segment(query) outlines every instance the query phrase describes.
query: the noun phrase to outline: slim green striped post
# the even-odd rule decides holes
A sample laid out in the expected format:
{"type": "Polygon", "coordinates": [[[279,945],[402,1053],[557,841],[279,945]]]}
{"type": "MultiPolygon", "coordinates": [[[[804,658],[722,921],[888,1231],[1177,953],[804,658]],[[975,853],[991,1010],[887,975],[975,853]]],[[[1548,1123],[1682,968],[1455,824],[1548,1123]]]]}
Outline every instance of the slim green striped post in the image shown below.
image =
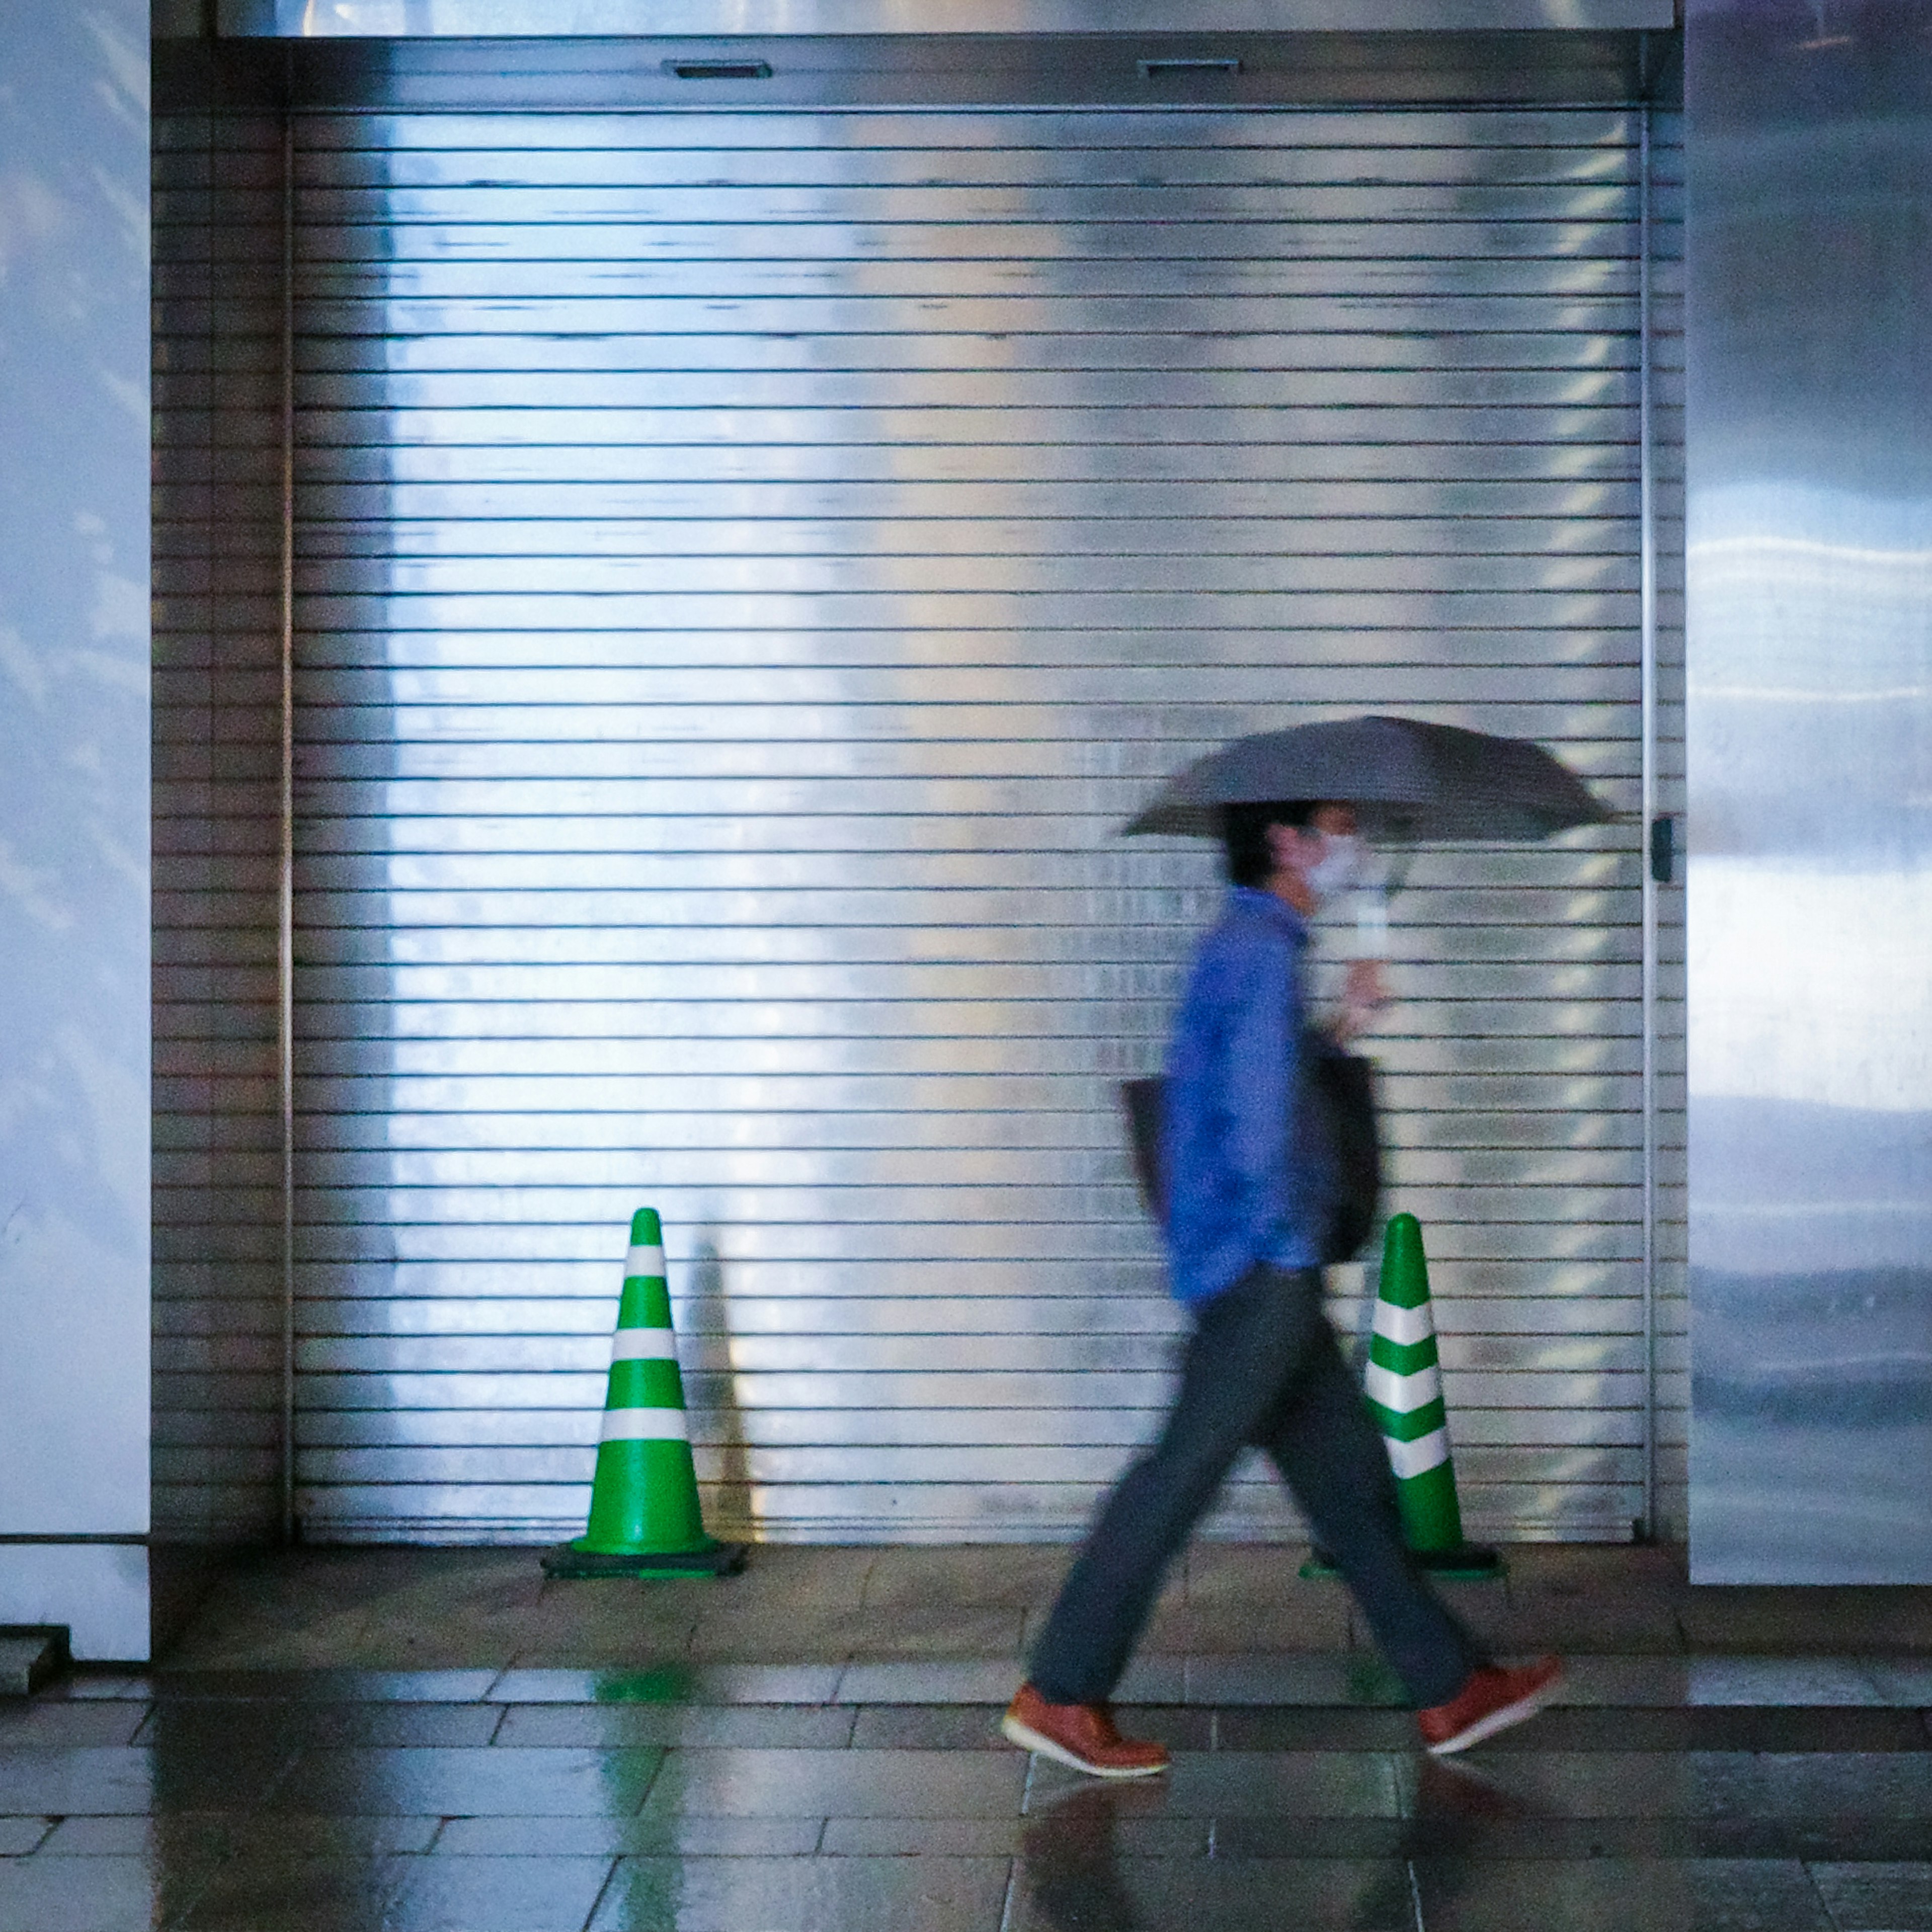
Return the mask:
{"type": "Polygon", "coordinates": [[[611,1355],[586,1534],[544,1559],[546,1573],[558,1576],[683,1575],[695,1573],[722,1574],[742,1566],[744,1546],[720,1544],[706,1534],[702,1521],[681,1377],[676,1358],[659,1216],[647,1208],[634,1216],[611,1355]]]}
{"type": "Polygon", "coordinates": [[[1496,1552],[1468,1544],[1465,1539],[1454,1475],[1422,1233],[1416,1216],[1404,1212],[1389,1221],[1365,1379],[1365,1394],[1384,1437],[1394,1471],[1406,1540],[1425,1566],[1438,1574],[1486,1576],[1498,1574],[1502,1566],[1496,1552]]]}

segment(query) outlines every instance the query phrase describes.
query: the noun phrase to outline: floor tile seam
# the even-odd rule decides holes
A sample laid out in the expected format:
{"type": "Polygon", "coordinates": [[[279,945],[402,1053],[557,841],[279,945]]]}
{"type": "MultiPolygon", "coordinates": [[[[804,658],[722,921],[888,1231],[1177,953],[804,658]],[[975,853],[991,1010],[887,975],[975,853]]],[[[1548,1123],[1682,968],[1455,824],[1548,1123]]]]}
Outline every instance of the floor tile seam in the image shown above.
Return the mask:
{"type": "Polygon", "coordinates": [[[861,1612],[878,1607],[870,1602],[870,1594],[874,1579],[879,1569],[886,1545],[869,1549],[860,1563],[856,1598],[856,1608],[861,1612]]]}
{"type": "MultiPolygon", "coordinates": [[[[815,1714],[856,1721],[872,1715],[916,1711],[998,1714],[1006,1708],[1005,1700],[910,1695],[900,1699],[868,1698],[856,1702],[617,1702],[513,1703],[501,1708],[514,1719],[554,1713],[626,1714],[660,1712],[815,1714]]],[[[1754,1717],[1765,1721],[1788,1712],[1823,1717],[1884,1716],[1932,1724],[1932,1708],[1914,1701],[1880,1704],[1821,1700],[1622,1701],[1608,1695],[1591,1701],[1554,1700],[1546,1708],[1576,1716],[1595,1713],[1699,1716],[1714,1722],[1754,1717]]],[[[1131,1695],[1112,1700],[1116,1712],[1184,1712],[1214,1719],[1286,1711],[1351,1718],[1399,1718],[1409,1714],[1409,1707],[1390,1702],[1354,1702],[1345,1699],[1310,1700],[1288,1690],[1277,1696],[1175,1698],[1131,1695]]],[[[149,1741],[137,1738],[85,1745],[38,1741],[15,1748],[148,1748],[149,1741]]],[[[488,1742],[498,1742],[502,1726],[493,1726],[488,1742]]]]}
{"type": "Polygon", "coordinates": [[[629,1816],[634,1819],[640,1819],[647,1808],[651,1796],[664,1777],[672,1755],[670,1748],[661,1748],[657,1760],[639,1793],[637,1804],[629,1816]]]}
{"type": "MultiPolygon", "coordinates": [[[[728,1712],[812,1714],[840,1720],[837,1743],[801,1748],[868,1749],[908,1748],[862,1743],[858,1735],[869,1719],[884,1722],[914,1712],[981,1718],[987,1730],[993,1730],[1004,1705],[989,1701],[912,1699],[841,1706],[712,1705],[697,1703],[659,1706],[511,1705],[486,1740],[446,1744],[354,1741],[310,1748],[382,1749],[516,1749],[706,1748],[686,1739],[639,1738],[633,1744],[614,1736],[608,1744],[589,1731],[555,1742],[540,1737],[534,1742],[514,1717],[521,1712],[620,1712],[627,1708],[710,1714],[728,1712]]],[[[1714,1730],[1726,1723],[1825,1726],[1835,1719],[1858,1713],[1912,1720],[1921,1736],[1911,1743],[1856,1747],[1905,1751],[1932,1747],[1932,1712],[1916,1704],[1850,1705],[1836,1702],[1628,1702],[1606,1698],[1551,1703],[1550,1713],[1570,1719],[1706,1721],[1714,1730]]],[[[1221,1733],[1246,1722],[1287,1717],[1309,1722],[1407,1719],[1412,1713],[1403,1706],[1310,1701],[1286,1697],[1226,1701],[1122,1700],[1113,1707],[1124,1720],[1158,1721],[1164,1713],[1204,1720],[1211,1726],[1215,1749],[1250,1748],[1222,1741],[1221,1733]]],[[[136,1740],[125,1746],[94,1748],[152,1749],[162,1746],[136,1740]]],[[[1779,1748],[1768,1742],[1735,1748],[1766,1750],[1779,1748]]],[[[50,1743],[33,1748],[50,1750],[85,1748],[50,1743]]],[[[1794,1749],[1839,1749],[1840,1745],[1804,1744],[1794,1749]]],[[[1666,1744],[1657,1748],[1693,1748],[1693,1745],[1666,1744]]]]}
{"type": "MultiPolygon", "coordinates": [[[[826,1672],[847,1666],[987,1667],[1019,1663],[1017,1653],[976,1650],[908,1655],[847,1646],[831,1654],[693,1657],[686,1648],[638,1658],[611,1658],[589,1663],[548,1663],[524,1652],[509,1664],[392,1666],[376,1664],[188,1665],[171,1661],[104,1672],[78,1664],[70,1676],[34,1694],[32,1700],[143,1701],[208,1680],[226,1680],[237,1687],[224,1694],[245,1697],[250,1682],[281,1680],[471,1679],[478,1686],[462,1695],[402,1701],[502,1702],[505,1680],[533,1674],[577,1676],[656,1673],[671,1670],[826,1672]]],[[[1690,1645],[1678,1651],[1568,1645],[1565,1654],[1580,1658],[1667,1661],[1714,1658],[1813,1662],[1859,1660],[1924,1665],[1932,1654],[1923,1643],[1832,1648],[1786,1645],[1690,1645]]],[[[1244,1648],[1192,1645],[1173,1649],[1148,1648],[1138,1654],[1139,1664],[1177,1665],[1184,1662],[1322,1658],[1359,1661],[1378,1654],[1370,1645],[1300,1644],[1244,1648]]]]}
{"type": "MultiPolygon", "coordinates": [[[[287,1748],[285,1755],[259,1792],[250,1795],[250,1811],[266,1810],[284,1784],[292,1777],[297,1763],[310,1752],[311,1748],[298,1744],[287,1748]]],[[[163,1810],[151,1807],[149,1815],[158,1817],[166,1814],[163,1810]]]]}
{"type": "MultiPolygon", "coordinates": [[[[1750,1775],[1773,1780],[1826,1777],[1898,1788],[1924,1783],[1932,1750],[1828,1744],[1706,1743],[1582,1745],[1562,1739],[1540,1744],[1528,1736],[1471,1760],[1465,1768],[1521,1777],[1558,1774],[1630,1776],[1646,1768],[1661,1774],[1673,1766],[1697,1777],[1750,1775]]],[[[1012,1754],[996,1744],[908,1743],[848,1746],[698,1743],[526,1748],[534,1771],[546,1757],[574,1771],[604,1769],[614,1758],[648,1766],[637,1810],[646,1810],[666,1774],[761,1764],[774,1774],[851,1766],[862,1775],[890,1766],[909,1776],[944,1765],[988,1775],[976,1768],[1006,1761],[1012,1754]]],[[[244,1805],[148,1806],[134,1812],[72,1814],[238,1818],[281,1812],[276,1802],[298,1770],[339,1776],[349,1758],[411,1760],[431,1754],[454,1776],[501,1761],[499,1749],[474,1746],[377,1748],[323,1747],[293,1750],[244,1805]]],[[[1243,1766],[1251,1776],[1276,1767],[1420,1766],[1420,1747],[1408,1740],[1347,1739],[1330,1744],[1298,1738],[1240,1748],[1179,1743],[1172,1748],[1177,1766],[1243,1766]]],[[[27,1807],[8,1816],[48,1822],[51,1831],[68,1815],[27,1807]]],[[[288,1816],[336,1816],[335,1812],[295,1810],[288,1816]]],[[[450,1816],[426,1811],[394,1816],[450,1816]]]]}
{"type": "Polygon", "coordinates": [[[11,1816],[22,1816],[37,1819],[41,1828],[38,1838],[21,1852],[6,1854],[8,1859],[24,1859],[37,1856],[50,1840],[62,1821],[60,1815],[27,1813],[6,1814],[11,1816]]]}
{"type": "MultiPolygon", "coordinates": [[[[376,1903],[386,1924],[390,1909],[403,1894],[409,1876],[409,1862],[428,1855],[391,1850],[332,1857],[329,1855],[302,1855],[323,1862],[357,1867],[378,1877],[376,1903]]],[[[201,1904],[226,1872],[251,1864],[273,1870],[273,1861],[259,1862],[230,1854],[211,1864],[190,1897],[178,1912],[161,1922],[155,1932],[173,1932],[193,1926],[201,1904]]],[[[584,1932],[581,1924],[572,1932],[584,1932]]]]}
{"type": "MultiPolygon", "coordinates": [[[[1475,1843],[1536,1829],[1638,1831],[1667,1828],[1724,1834],[1756,1831],[1787,1839],[1828,1840],[1834,1834],[1896,1827],[1917,1829],[1928,1854],[1932,1854],[1932,1834],[1919,1804],[1832,1807],[1805,1802],[1748,1808],[1696,1798],[1670,1806],[1592,1805],[1587,1793],[1555,1794],[1548,1808],[1507,1817],[1471,1819],[1421,1804],[1414,1788],[1405,1780],[1363,1792],[1364,1802],[1284,1804],[1277,1809],[1244,1808],[1212,1791],[1172,1798],[1152,1816],[1166,1824],[1188,1821],[1250,1822],[1291,1818],[1310,1822],[1377,1821],[1466,1834],[1475,1843]]],[[[356,1859],[523,1858],[526,1850],[449,1846],[448,1828],[458,1822],[510,1829],[519,1825],[569,1825],[642,1828],[700,1821],[714,1824],[782,1822],[800,1829],[809,1822],[818,1846],[832,1827],[951,1825],[976,1829],[1038,1822],[1088,1787],[1074,1786],[1038,1792],[1028,1788],[988,1809],[969,1802],[956,1810],[901,1811],[895,1808],[810,1804],[799,1810],[694,1808],[657,1819],[604,1812],[453,1813],[436,1820],[436,1828],[420,1842],[310,1847],[215,1842],[185,1858],[188,1866],[330,1858],[356,1859]]],[[[38,1836],[32,1850],[9,1856],[15,1861],[68,1863],[148,1854],[112,1844],[101,1851],[61,1852],[50,1847],[64,1818],[38,1836]]],[[[568,1855],[585,1857],[626,1855],[623,1845],[585,1844],[568,1855]]],[[[1812,1855],[1822,1862],[1870,1862],[1836,1850],[1812,1855]]],[[[1876,1862],[1898,1862],[1901,1854],[1888,1848],[1876,1862]]],[[[304,1814],[340,1823],[351,1814],[304,1814]]],[[[265,1814],[242,1812],[235,1817],[259,1823],[265,1814]]]]}
{"type": "Polygon", "coordinates": [[[1814,1868],[1814,1864],[1840,1862],[1840,1861],[1800,1858],[1799,1864],[1823,1923],[1833,1929],[1833,1932],[1850,1932],[1836,1912],[1832,1910],[1829,1900],[1814,1868]]]}
{"type": "MultiPolygon", "coordinates": [[[[1171,1847],[1136,1844],[1113,1854],[1120,1862],[1215,1865],[1222,1868],[1347,1864],[1391,1858],[1412,1859],[1424,1867],[1478,1862],[1486,1869],[1538,1870],[1570,1864],[1790,1865],[1856,1871],[1871,1865],[1932,1873],[1926,1860],[1892,1858],[1868,1860],[1844,1854],[1822,1857],[1784,1846],[1744,1853],[1697,1847],[1652,1849],[1622,1845],[1607,1852],[1570,1846],[1546,1854],[1524,1851],[1436,1848],[1399,1837],[1384,1846],[1356,1845],[1332,1850],[1259,1850],[1222,1844],[1210,1835],[1216,1823],[1252,1822],[1238,1819],[1190,1820],[1204,1828],[1188,1844],[1171,1847]]],[[[1042,1853],[1026,1846],[1022,1830],[1018,1850],[980,1847],[934,1851],[871,1847],[725,1852],[668,1847],[534,1855],[548,1860],[606,1867],[601,1885],[626,1867],[648,1863],[701,1864],[724,1869],[782,1863],[794,1868],[808,1860],[843,1865],[886,1862],[906,1863],[926,1859],[1037,1859],[1042,1853]]],[[[361,1861],[340,1859],[332,1862],[398,1868],[390,1891],[400,1892],[417,1866],[444,1870],[466,1864],[524,1862],[530,1855],[398,1853],[361,1861]]],[[[190,1898],[196,1901],[226,1868],[210,1867],[196,1876],[190,1898]]],[[[1354,1822],[1401,1823],[1399,1820],[1364,1820],[1354,1822]]],[[[144,1862],[124,1854],[122,1863],[144,1862]]],[[[273,1872],[272,1863],[255,1870],[273,1872]]]]}
{"type": "Polygon", "coordinates": [[[588,1932],[588,1929],[596,1924],[602,1910],[604,1900],[617,1881],[622,1868],[622,1857],[620,1855],[614,1857],[595,1897],[578,1928],[577,1932],[588,1932]]]}
{"type": "Polygon", "coordinates": [[[1010,1856],[1001,1896],[1000,1909],[995,1932],[1010,1932],[1014,1922],[1014,1913],[1018,1900],[1021,1861],[1018,1857],[1010,1856]]]}
{"type": "MultiPolygon", "coordinates": [[[[1688,1696],[1630,1696],[1614,1684],[1598,1694],[1558,1697],[1555,1706],[1566,1710],[1891,1710],[1919,1712],[1932,1724],[1932,1712],[1914,1687],[1888,1687],[1850,1659],[1804,1660],[1811,1666],[1850,1667],[1865,1693],[1861,1696],[1793,1696],[1766,1701],[1748,1694],[1698,1694],[1694,1684],[1688,1696]]],[[[807,1702],[742,1696],[680,1696],[664,1706],[694,1710],[902,1710],[914,1708],[998,1708],[1000,1701],[974,1690],[952,1694],[919,1686],[892,1697],[884,1684],[871,1683],[860,1697],[836,1696],[807,1702]]],[[[1394,1701],[1346,1696],[1311,1696],[1306,1684],[1285,1688],[1285,1694],[1257,1694],[1229,1699],[1222,1689],[1202,1684],[1178,1696],[1127,1696],[1122,1704],[1200,1710],[1400,1710],[1394,1701]]],[[[128,1744],[143,1749],[151,1740],[160,1701],[178,1708],[229,1704],[304,1708],[376,1706],[389,1710],[456,1708],[447,1700],[398,1700],[394,1698],[184,1698],[160,1700],[148,1708],[128,1744]]],[[[492,1736],[502,1728],[506,1712],[528,1710],[612,1710],[622,1705],[588,1697],[499,1701],[492,1736]]],[[[1745,1661],[1758,1670],[1773,1659],[1728,1657],[1714,1661],[1745,1661]]],[[[1573,1664],[1588,1668],[1588,1658],[1573,1658],[1573,1664]]]]}
{"type": "Polygon", "coordinates": [[[190,1882],[178,1908],[157,1922],[154,1932],[178,1932],[178,1929],[191,1923],[193,1916],[219,1876],[220,1864],[212,1862],[197,1878],[190,1882]]]}

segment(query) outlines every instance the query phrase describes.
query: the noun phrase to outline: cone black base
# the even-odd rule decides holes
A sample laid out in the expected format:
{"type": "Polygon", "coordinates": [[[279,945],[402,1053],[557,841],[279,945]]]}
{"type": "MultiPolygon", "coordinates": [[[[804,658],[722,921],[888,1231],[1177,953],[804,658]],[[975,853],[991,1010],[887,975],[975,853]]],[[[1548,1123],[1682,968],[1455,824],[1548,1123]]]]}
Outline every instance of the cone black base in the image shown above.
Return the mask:
{"type": "MultiPolygon", "coordinates": [[[[1450,1580],[1501,1580],[1506,1574],[1506,1564],[1499,1552],[1492,1548],[1466,1544],[1454,1550],[1411,1552],[1417,1563],[1429,1575],[1450,1580]]],[[[1325,1551],[1314,1547],[1299,1568],[1298,1576],[1308,1581],[1337,1579],[1340,1572],[1325,1551]]]]}
{"type": "Polygon", "coordinates": [[[736,1575],[745,1568],[749,1546],[744,1544],[719,1542],[704,1550],[664,1552],[608,1552],[584,1551],[566,1545],[545,1553],[541,1562],[545,1576],[555,1580],[640,1579],[736,1575]]]}
{"type": "Polygon", "coordinates": [[[1506,1566],[1500,1552],[1493,1548],[1468,1544],[1452,1550],[1412,1552],[1418,1564],[1430,1576],[1460,1580],[1499,1580],[1506,1574],[1506,1566]]]}

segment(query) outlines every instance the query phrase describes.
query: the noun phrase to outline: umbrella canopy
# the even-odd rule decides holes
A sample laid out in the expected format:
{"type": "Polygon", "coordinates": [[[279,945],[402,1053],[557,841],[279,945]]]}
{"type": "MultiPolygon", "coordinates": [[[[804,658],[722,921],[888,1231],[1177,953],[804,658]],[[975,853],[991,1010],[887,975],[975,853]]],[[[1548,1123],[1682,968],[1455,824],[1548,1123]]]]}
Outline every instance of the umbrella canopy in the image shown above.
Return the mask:
{"type": "Polygon", "coordinates": [[[1129,833],[1220,836],[1220,807],[1241,802],[1328,800],[1352,803],[1368,835],[1396,842],[1535,840],[1574,826],[1608,822],[1615,817],[1569,770],[1540,747],[1526,741],[1395,717],[1369,716],[1256,734],[1233,741],[1186,767],[1124,829],[1129,833]]]}

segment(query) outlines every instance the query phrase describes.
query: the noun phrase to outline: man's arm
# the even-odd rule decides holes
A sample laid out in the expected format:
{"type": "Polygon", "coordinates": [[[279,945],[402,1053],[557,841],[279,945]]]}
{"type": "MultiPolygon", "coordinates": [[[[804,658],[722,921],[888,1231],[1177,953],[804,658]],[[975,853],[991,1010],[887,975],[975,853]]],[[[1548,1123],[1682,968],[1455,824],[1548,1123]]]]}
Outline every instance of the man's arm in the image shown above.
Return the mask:
{"type": "Polygon", "coordinates": [[[1286,1205],[1291,1096],[1299,1074],[1299,1018],[1292,956],[1286,944],[1262,943],[1246,952],[1227,987],[1225,1084],[1228,1139],[1225,1153],[1239,1192],[1238,1216],[1259,1258],[1266,1256],[1279,1234],[1286,1205]]]}

